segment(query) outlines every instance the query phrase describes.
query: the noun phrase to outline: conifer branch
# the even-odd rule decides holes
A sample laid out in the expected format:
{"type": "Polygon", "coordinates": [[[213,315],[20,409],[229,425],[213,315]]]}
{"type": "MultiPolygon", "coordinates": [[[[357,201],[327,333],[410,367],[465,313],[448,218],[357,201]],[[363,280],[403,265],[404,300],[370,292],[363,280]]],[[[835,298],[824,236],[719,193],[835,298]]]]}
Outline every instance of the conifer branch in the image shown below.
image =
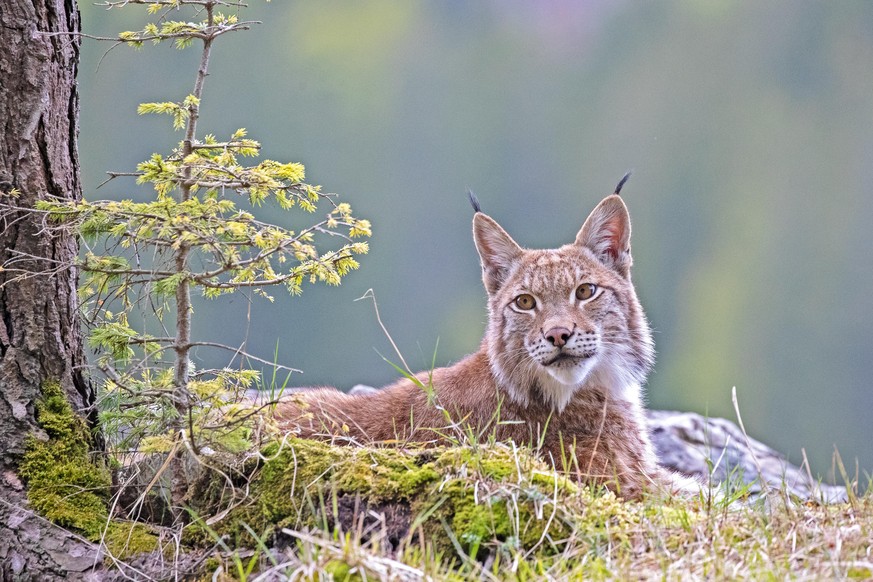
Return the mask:
{"type": "Polygon", "coordinates": [[[127,35],[112,37],[99,36],[78,32],[59,32],[39,31],[35,32],[41,36],[52,37],[75,37],[104,42],[113,42],[117,44],[140,44],[146,42],[159,42],[167,40],[186,39],[197,39],[201,40],[214,39],[230,32],[247,31],[254,25],[264,24],[260,21],[243,21],[230,26],[217,26],[209,27],[197,32],[180,32],[149,34],[132,33],[127,35]]]}
{"type": "Polygon", "coordinates": [[[108,10],[116,8],[121,8],[128,5],[157,5],[175,8],[186,5],[198,5],[204,7],[208,5],[217,6],[224,6],[236,8],[247,8],[248,4],[235,0],[124,0],[112,1],[108,0],[104,2],[97,3],[94,5],[104,7],[108,10]]]}
{"type": "Polygon", "coordinates": [[[232,149],[252,147],[260,150],[260,145],[255,145],[253,146],[244,142],[234,141],[229,141],[227,142],[205,143],[196,143],[192,144],[192,150],[232,149]]]}

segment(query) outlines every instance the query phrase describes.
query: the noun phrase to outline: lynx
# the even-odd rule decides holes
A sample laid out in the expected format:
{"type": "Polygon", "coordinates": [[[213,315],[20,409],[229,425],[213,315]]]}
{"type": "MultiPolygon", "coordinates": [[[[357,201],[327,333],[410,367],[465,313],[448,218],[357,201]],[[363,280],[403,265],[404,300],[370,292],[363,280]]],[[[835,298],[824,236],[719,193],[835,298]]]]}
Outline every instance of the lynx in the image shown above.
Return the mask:
{"type": "Polygon", "coordinates": [[[277,405],[276,414],[281,427],[309,438],[345,437],[360,442],[390,441],[441,442],[459,426],[472,427],[474,435],[533,446],[545,460],[589,483],[603,485],[630,499],[655,485],[672,485],[672,477],[660,471],[645,426],[640,389],[653,363],[654,351],[650,329],[631,281],[630,219],[619,193],[627,175],[612,194],[601,201],[585,221],[574,242],[553,250],[530,250],[520,247],[495,220],[481,212],[474,198],[473,238],[481,260],[482,276],[488,299],[488,327],[478,351],[453,365],[417,374],[417,382],[404,378],[372,394],[348,395],[330,388],[310,389],[285,398],[277,405]]]}

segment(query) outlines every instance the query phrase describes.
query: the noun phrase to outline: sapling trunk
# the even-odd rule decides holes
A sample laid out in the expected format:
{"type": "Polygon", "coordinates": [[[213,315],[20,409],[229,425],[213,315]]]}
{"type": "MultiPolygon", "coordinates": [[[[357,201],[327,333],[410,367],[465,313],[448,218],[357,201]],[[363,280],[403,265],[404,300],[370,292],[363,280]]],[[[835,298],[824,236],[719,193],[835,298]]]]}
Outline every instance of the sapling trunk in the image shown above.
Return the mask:
{"type": "MultiPolygon", "coordinates": [[[[188,446],[195,455],[198,448],[193,430],[193,423],[189,390],[190,362],[188,355],[191,347],[191,308],[190,285],[188,278],[183,275],[176,290],[176,332],[174,378],[174,402],[177,414],[177,426],[176,439],[179,446],[174,449],[174,458],[171,464],[172,475],[172,504],[178,516],[188,490],[188,483],[185,470],[185,457],[188,446]],[[183,434],[187,428],[188,432],[187,440],[183,434]]],[[[195,99],[189,99],[185,139],[183,143],[183,159],[187,158],[194,150],[197,123],[199,116],[199,105],[208,68],[213,37],[211,32],[204,38],[200,64],[195,81],[192,94],[195,99]]],[[[175,254],[175,274],[182,275],[186,274],[191,246],[183,241],[175,254]]],[[[187,201],[191,198],[192,176],[191,167],[186,165],[183,170],[183,180],[180,186],[180,201],[187,201]]],[[[205,7],[207,14],[207,22],[210,30],[214,23],[213,15],[214,3],[207,3],[205,7]]]]}

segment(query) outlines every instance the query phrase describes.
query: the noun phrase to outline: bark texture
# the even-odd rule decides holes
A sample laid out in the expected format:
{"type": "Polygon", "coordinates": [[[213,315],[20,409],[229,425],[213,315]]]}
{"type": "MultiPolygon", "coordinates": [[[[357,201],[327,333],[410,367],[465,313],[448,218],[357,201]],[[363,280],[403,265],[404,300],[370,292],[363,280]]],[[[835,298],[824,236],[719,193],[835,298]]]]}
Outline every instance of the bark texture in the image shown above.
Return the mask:
{"type": "MultiPolygon", "coordinates": [[[[14,273],[0,271],[0,580],[93,579],[103,573],[102,560],[94,546],[36,516],[28,509],[23,485],[16,472],[28,434],[42,435],[35,418],[35,404],[46,381],[58,382],[74,409],[94,421],[94,391],[83,374],[85,361],[76,312],[76,272],[59,268],[55,274],[11,282],[14,273]]],[[[80,38],[69,34],[79,32],[79,14],[75,0],[3,0],[0,4],[0,192],[20,191],[17,206],[32,207],[37,199],[49,197],[76,199],[81,196],[77,151],[78,97],[76,83],[80,38]]],[[[16,266],[41,273],[71,262],[77,255],[76,241],[69,236],[45,232],[39,219],[26,213],[6,213],[0,223],[0,265],[12,258],[31,257],[16,266]]]]}

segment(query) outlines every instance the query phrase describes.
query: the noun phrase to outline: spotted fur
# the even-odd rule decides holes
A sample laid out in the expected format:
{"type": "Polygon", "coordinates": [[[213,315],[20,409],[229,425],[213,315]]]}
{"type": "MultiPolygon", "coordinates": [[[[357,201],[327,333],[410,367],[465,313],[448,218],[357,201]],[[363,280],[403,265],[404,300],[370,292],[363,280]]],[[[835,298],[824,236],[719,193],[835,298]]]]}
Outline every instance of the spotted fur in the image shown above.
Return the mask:
{"type": "Polygon", "coordinates": [[[616,193],[604,199],[589,216],[573,243],[550,250],[523,250],[493,219],[477,211],[472,226],[488,295],[489,324],[479,350],[454,365],[419,374],[416,378],[426,389],[405,378],[373,394],[349,395],[327,388],[297,393],[279,403],[276,415],[283,427],[309,437],[346,439],[363,442],[444,442],[449,434],[470,434],[464,429],[472,426],[476,435],[530,445],[557,468],[574,474],[584,481],[606,485],[631,498],[656,482],[664,484],[644,423],[641,387],[653,363],[654,352],[650,330],[631,281],[630,220],[624,203],[616,193]],[[576,292],[582,284],[594,284],[596,291],[584,300],[576,292]],[[521,295],[530,295],[536,304],[531,310],[519,306],[531,304],[521,295]]]}

